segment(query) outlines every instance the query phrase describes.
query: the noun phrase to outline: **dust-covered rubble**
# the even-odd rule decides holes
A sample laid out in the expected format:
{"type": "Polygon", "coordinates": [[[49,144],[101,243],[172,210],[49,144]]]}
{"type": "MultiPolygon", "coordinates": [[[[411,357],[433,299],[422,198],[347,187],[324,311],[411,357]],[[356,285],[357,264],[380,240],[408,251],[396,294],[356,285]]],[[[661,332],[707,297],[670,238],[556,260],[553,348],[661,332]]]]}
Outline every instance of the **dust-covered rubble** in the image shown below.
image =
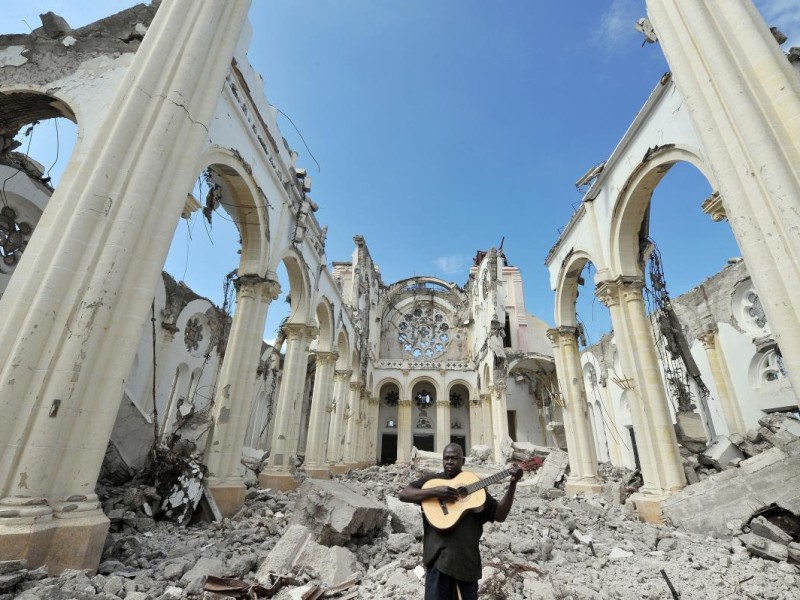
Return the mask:
{"type": "MultiPolygon", "coordinates": [[[[295,492],[284,493],[273,490],[250,490],[245,507],[232,519],[183,527],[167,521],[157,521],[145,530],[123,518],[109,535],[97,575],[72,570],[50,578],[43,569],[29,570],[23,561],[0,563],[0,600],[37,599],[167,600],[173,598],[203,598],[248,597],[240,590],[262,590],[275,583],[274,599],[313,598],[422,599],[424,571],[421,567],[421,514],[415,506],[399,503],[395,497],[405,484],[422,473],[414,466],[385,466],[350,472],[336,479],[337,486],[351,491],[364,503],[386,508],[388,518],[366,519],[370,525],[341,546],[327,546],[317,536],[322,530],[316,521],[328,519],[329,507],[322,507],[295,492]],[[209,587],[228,590],[228,595],[204,590],[208,576],[220,577],[209,587]]],[[[797,598],[800,576],[797,566],[789,562],[772,560],[748,551],[749,535],[772,534],[784,541],[788,559],[793,542],[770,526],[770,519],[753,520],[747,532],[730,532],[730,537],[716,538],[663,525],[657,526],[639,522],[623,502],[625,489],[637,479],[628,471],[605,466],[601,469],[614,493],[594,498],[570,498],[543,492],[538,485],[519,485],[513,510],[505,523],[488,523],[480,546],[484,562],[481,598],[494,599],[658,599],[672,597],[668,586],[672,584],[683,600],[735,598],[787,600],[797,598]]],[[[489,488],[497,498],[504,493],[507,481],[489,488]]],[[[501,470],[504,465],[481,465],[489,472],[501,470]]],[[[337,493],[328,491],[330,503],[341,502],[337,493]]],[[[536,477],[528,472],[522,483],[536,477]]]]}

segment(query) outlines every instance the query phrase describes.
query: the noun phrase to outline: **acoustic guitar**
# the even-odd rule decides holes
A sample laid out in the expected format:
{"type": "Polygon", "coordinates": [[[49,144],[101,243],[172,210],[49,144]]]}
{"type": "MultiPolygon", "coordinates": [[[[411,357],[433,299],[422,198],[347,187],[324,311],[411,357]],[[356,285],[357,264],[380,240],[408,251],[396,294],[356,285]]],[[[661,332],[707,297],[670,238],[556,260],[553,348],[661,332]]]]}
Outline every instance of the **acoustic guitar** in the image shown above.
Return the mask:
{"type": "MultiPolygon", "coordinates": [[[[486,501],[486,495],[485,488],[504,479],[512,474],[513,469],[507,469],[482,479],[475,473],[463,471],[451,479],[434,478],[427,481],[423,484],[422,489],[426,489],[439,486],[447,486],[455,488],[459,493],[459,499],[453,502],[449,502],[438,498],[429,498],[422,501],[421,506],[426,519],[430,525],[439,530],[445,531],[456,525],[464,514],[468,512],[477,512],[482,509],[486,501]]],[[[517,465],[525,471],[536,470],[542,466],[543,462],[542,457],[536,456],[531,459],[517,465]]]]}

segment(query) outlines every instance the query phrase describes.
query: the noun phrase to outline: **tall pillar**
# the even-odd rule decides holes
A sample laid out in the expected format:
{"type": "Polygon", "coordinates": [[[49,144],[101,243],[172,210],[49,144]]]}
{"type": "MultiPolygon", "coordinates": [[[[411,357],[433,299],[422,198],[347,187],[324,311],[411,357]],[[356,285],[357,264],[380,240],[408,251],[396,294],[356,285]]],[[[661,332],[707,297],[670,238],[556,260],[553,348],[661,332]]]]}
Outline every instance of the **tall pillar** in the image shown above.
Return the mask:
{"type": "Polygon", "coordinates": [[[243,505],[246,489],[240,471],[242,448],[255,394],[263,334],[268,309],[271,301],[277,298],[280,291],[279,282],[267,280],[256,275],[244,275],[234,280],[237,297],[235,314],[232,323],[224,360],[217,382],[214,398],[213,433],[208,445],[209,486],[222,515],[231,516],[243,505]]]}
{"type": "Polygon", "coordinates": [[[751,0],[647,0],[647,9],[674,78],[702,140],[704,153],[716,179],[727,217],[780,348],[789,377],[795,390],[800,390],[800,304],[796,300],[800,282],[800,156],[800,80],[751,0]]]}
{"type": "Polygon", "coordinates": [[[597,459],[593,433],[588,413],[588,406],[580,362],[576,327],[564,326],[548,330],[547,334],[552,342],[559,384],[563,397],[566,416],[565,422],[570,468],[570,473],[566,486],[567,493],[571,495],[579,493],[600,493],[603,489],[597,477],[597,459]]]}
{"type": "Polygon", "coordinates": [[[0,560],[26,559],[30,568],[46,564],[53,575],[66,568],[95,569],[98,563],[109,525],[95,494],[95,486],[130,368],[185,198],[197,173],[197,161],[250,4],[247,0],[197,3],[190,0],[165,0],[161,6],[97,128],[88,129],[53,196],[0,304],[0,473],[0,560]]]}
{"type": "Polygon", "coordinates": [[[325,443],[329,430],[330,407],[334,385],[334,368],[338,355],[330,352],[316,352],[316,369],[313,395],[311,405],[311,413],[305,451],[305,473],[311,477],[321,479],[327,479],[330,474],[325,454],[325,443]]]}
{"type": "Polygon", "coordinates": [[[308,365],[308,348],[311,340],[316,333],[315,328],[298,322],[284,325],[287,346],[284,361],[283,374],[279,391],[272,437],[271,450],[267,468],[259,475],[260,487],[268,487],[284,491],[293,490],[298,486],[291,472],[294,468],[293,461],[297,448],[292,446],[293,428],[293,421],[297,420],[302,411],[305,387],[305,381],[308,365]]]}
{"type": "Polygon", "coordinates": [[[344,464],[347,469],[357,468],[357,453],[359,438],[361,431],[361,395],[363,388],[363,383],[359,381],[351,381],[349,385],[348,407],[345,416],[346,423],[345,426],[344,455],[344,464]]]}
{"type": "Polygon", "coordinates": [[[398,406],[397,441],[397,464],[409,463],[411,459],[412,441],[412,400],[408,399],[401,399],[398,406]]]}
{"type": "Polygon", "coordinates": [[[348,384],[353,372],[349,370],[336,370],[334,373],[334,380],[333,401],[332,405],[326,454],[327,461],[331,470],[336,471],[337,465],[341,465],[343,457],[343,445],[342,440],[344,432],[344,414],[347,406],[348,384]]]}
{"type": "Polygon", "coordinates": [[[444,448],[450,441],[450,404],[449,399],[441,399],[437,398],[436,405],[436,418],[435,447],[437,452],[443,452],[444,448]]]}
{"type": "Polygon", "coordinates": [[[379,410],[379,399],[371,396],[369,398],[370,414],[369,421],[367,454],[366,458],[367,462],[367,467],[378,463],[378,446],[379,410]]]}
{"type": "MultiPolygon", "coordinates": [[[[469,411],[469,437],[470,435],[469,446],[482,445],[482,424],[480,399],[476,397],[470,398],[468,407],[469,411]]],[[[472,391],[473,395],[476,392],[472,391]]]]}
{"type": "Polygon", "coordinates": [[[503,463],[503,445],[508,437],[508,424],[506,394],[506,381],[496,381],[494,386],[490,386],[492,390],[491,412],[492,416],[491,423],[491,446],[493,450],[493,460],[498,463],[503,463]]]}
{"type": "Polygon", "coordinates": [[[685,478],[665,389],[660,370],[656,349],[642,295],[643,282],[641,278],[631,277],[598,283],[596,296],[609,308],[622,369],[627,377],[622,383],[631,391],[631,415],[636,436],[644,484],[639,493],[633,498],[641,518],[653,522],[661,521],[660,501],[666,496],[685,486],[685,478]]]}
{"type": "Polygon", "coordinates": [[[491,397],[491,393],[485,393],[480,395],[481,435],[481,444],[487,446],[492,447],[492,418],[491,397]]]}
{"type": "Polygon", "coordinates": [[[718,331],[714,329],[701,334],[699,338],[703,345],[708,359],[718,396],[728,428],[730,433],[737,433],[744,435],[747,430],[741,411],[724,354],[718,339],[718,331]]]}

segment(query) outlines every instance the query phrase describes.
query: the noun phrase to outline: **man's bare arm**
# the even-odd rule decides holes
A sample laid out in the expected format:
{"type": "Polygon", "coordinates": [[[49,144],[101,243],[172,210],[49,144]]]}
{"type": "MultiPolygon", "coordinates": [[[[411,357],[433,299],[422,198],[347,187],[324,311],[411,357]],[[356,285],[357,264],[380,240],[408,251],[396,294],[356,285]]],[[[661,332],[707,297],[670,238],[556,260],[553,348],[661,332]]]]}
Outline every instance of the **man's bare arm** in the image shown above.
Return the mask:
{"type": "Polygon", "coordinates": [[[431,498],[439,498],[449,502],[455,502],[458,498],[458,493],[456,489],[449,486],[438,486],[425,489],[407,486],[397,495],[400,501],[419,504],[424,500],[431,498]]]}
{"type": "Polygon", "coordinates": [[[502,499],[498,503],[497,509],[495,513],[495,521],[500,522],[505,521],[512,507],[517,483],[521,478],[524,472],[518,466],[512,474],[512,478],[508,488],[502,499]]]}

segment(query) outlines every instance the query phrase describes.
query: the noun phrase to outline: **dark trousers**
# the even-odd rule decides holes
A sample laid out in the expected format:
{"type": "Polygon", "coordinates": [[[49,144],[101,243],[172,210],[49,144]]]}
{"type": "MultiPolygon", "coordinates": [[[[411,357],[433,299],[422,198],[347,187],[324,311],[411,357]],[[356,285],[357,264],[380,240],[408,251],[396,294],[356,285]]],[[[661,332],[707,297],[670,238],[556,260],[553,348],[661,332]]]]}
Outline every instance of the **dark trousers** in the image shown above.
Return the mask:
{"type": "Polygon", "coordinates": [[[456,590],[457,585],[460,592],[460,600],[478,600],[478,582],[465,582],[457,580],[439,571],[435,566],[431,566],[426,572],[425,581],[425,600],[459,600],[459,596],[456,590]]]}

